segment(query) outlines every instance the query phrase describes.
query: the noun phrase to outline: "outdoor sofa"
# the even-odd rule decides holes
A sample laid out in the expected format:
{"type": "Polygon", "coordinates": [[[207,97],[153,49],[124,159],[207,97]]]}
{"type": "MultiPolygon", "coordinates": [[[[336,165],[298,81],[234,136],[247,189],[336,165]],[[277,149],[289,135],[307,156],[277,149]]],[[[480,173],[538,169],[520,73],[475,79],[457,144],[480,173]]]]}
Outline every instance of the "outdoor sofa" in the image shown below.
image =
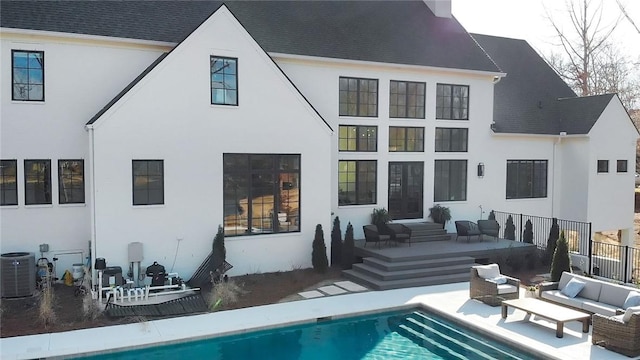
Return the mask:
{"type": "Polygon", "coordinates": [[[624,286],[593,278],[582,276],[564,271],[559,282],[544,282],[539,285],[539,297],[545,300],[557,303],[594,314],[600,314],[606,316],[614,316],[623,313],[626,308],[632,306],[640,305],[640,299],[636,298],[636,294],[640,295],[640,289],[624,286]],[[580,283],[585,284],[580,287],[580,283]]]}

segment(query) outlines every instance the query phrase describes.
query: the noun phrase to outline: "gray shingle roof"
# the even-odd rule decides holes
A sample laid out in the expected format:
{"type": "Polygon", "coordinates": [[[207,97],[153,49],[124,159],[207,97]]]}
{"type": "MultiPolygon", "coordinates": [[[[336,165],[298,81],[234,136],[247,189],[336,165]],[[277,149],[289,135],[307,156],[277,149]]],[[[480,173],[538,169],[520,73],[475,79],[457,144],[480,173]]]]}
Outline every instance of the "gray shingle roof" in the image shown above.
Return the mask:
{"type": "Polygon", "coordinates": [[[471,34],[496,63],[507,75],[494,87],[494,111],[495,131],[499,133],[519,133],[556,135],[563,131],[569,134],[587,134],[614,95],[610,94],[598,96],[578,97],[533,48],[526,41],[478,34],[471,34]]]}
{"type": "MultiPolygon", "coordinates": [[[[437,18],[421,0],[409,1],[229,1],[225,3],[247,30],[266,51],[272,52],[357,60],[496,72],[500,71],[455,18],[437,18]]],[[[180,42],[221,5],[222,1],[1,1],[0,26],[4,27],[173,42],[180,42]]]]}

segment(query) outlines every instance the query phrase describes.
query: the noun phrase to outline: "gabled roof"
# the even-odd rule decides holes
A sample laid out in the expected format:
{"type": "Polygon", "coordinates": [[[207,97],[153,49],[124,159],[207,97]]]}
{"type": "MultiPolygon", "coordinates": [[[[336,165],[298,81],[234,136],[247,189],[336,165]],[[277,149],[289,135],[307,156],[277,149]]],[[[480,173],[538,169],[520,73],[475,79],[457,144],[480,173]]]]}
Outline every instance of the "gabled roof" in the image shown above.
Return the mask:
{"type": "Polygon", "coordinates": [[[559,104],[558,108],[559,128],[559,132],[563,131],[570,135],[573,134],[588,134],[607,106],[616,94],[604,94],[598,95],[581,97],[563,98],[558,100],[559,104]]]}
{"type": "MultiPolygon", "coordinates": [[[[407,1],[229,1],[225,3],[256,41],[268,52],[400,64],[495,72],[501,72],[455,18],[440,18],[435,16],[422,0],[407,1]]],[[[179,43],[221,5],[222,1],[1,1],[0,27],[62,32],[179,43]]]]}

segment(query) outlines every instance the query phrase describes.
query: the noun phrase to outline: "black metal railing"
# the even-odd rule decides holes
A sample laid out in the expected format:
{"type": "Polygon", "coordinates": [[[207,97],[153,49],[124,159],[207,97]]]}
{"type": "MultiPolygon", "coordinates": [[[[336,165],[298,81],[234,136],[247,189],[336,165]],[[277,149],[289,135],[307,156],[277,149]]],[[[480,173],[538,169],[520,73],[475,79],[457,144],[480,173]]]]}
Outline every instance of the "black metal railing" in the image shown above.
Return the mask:
{"type": "Polygon", "coordinates": [[[592,258],[593,268],[593,274],[599,276],[627,283],[633,283],[638,284],[640,281],[640,249],[632,247],[615,244],[599,242],[593,241],[593,248],[592,258]]]}

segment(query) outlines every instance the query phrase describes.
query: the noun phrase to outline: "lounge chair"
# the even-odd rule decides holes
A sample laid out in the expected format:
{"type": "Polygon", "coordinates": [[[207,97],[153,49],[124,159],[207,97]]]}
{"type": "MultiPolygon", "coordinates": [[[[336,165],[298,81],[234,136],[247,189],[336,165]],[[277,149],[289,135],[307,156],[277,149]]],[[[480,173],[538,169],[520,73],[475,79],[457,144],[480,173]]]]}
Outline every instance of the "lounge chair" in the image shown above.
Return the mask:
{"type": "Polygon", "coordinates": [[[473,222],[469,221],[455,221],[456,231],[456,242],[459,236],[466,236],[469,242],[471,236],[477,236],[480,241],[482,234],[479,229],[477,224],[473,222]]]}
{"type": "Polygon", "coordinates": [[[382,242],[389,242],[391,238],[391,235],[381,234],[378,229],[377,225],[363,225],[363,229],[365,237],[365,248],[368,243],[377,243],[380,249],[382,242]]]}
{"type": "Polygon", "coordinates": [[[401,224],[395,224],[394,223],[385,225],[390,233],[391,238],[390,240],[397,243],[406,243],[411,244],[411,240],[412,230],[405,225],[401,224]]]}
{"type": "Polygon", "coordinates": [[[593,327],[592,334],[592,343],[595,345],[600,345],[610,350],[632,357],[640,356],[640,307],[629,308],[622,314],[615,316],[606,316],[599,314],[594,314],[592,318],[592,323],[593,327]]]}
{"type": "Polygon", "coordinates": [[[495,220],[478,220],[477,224],[481,234],[486,235],[493,237],[498,241],[498,239],[500,227],[499,223],[495,220]]]}
{"type": "Polygon", "coordinates": [[[487,265],[477,265],[472,267],[470,271],[470,298],[478,300],[490,306],[499,306],[503,300],[511,300],[519,298],[519,294],[520,280],[507,276],[501,274],[497,264],[491,264],[487,265]]]}

